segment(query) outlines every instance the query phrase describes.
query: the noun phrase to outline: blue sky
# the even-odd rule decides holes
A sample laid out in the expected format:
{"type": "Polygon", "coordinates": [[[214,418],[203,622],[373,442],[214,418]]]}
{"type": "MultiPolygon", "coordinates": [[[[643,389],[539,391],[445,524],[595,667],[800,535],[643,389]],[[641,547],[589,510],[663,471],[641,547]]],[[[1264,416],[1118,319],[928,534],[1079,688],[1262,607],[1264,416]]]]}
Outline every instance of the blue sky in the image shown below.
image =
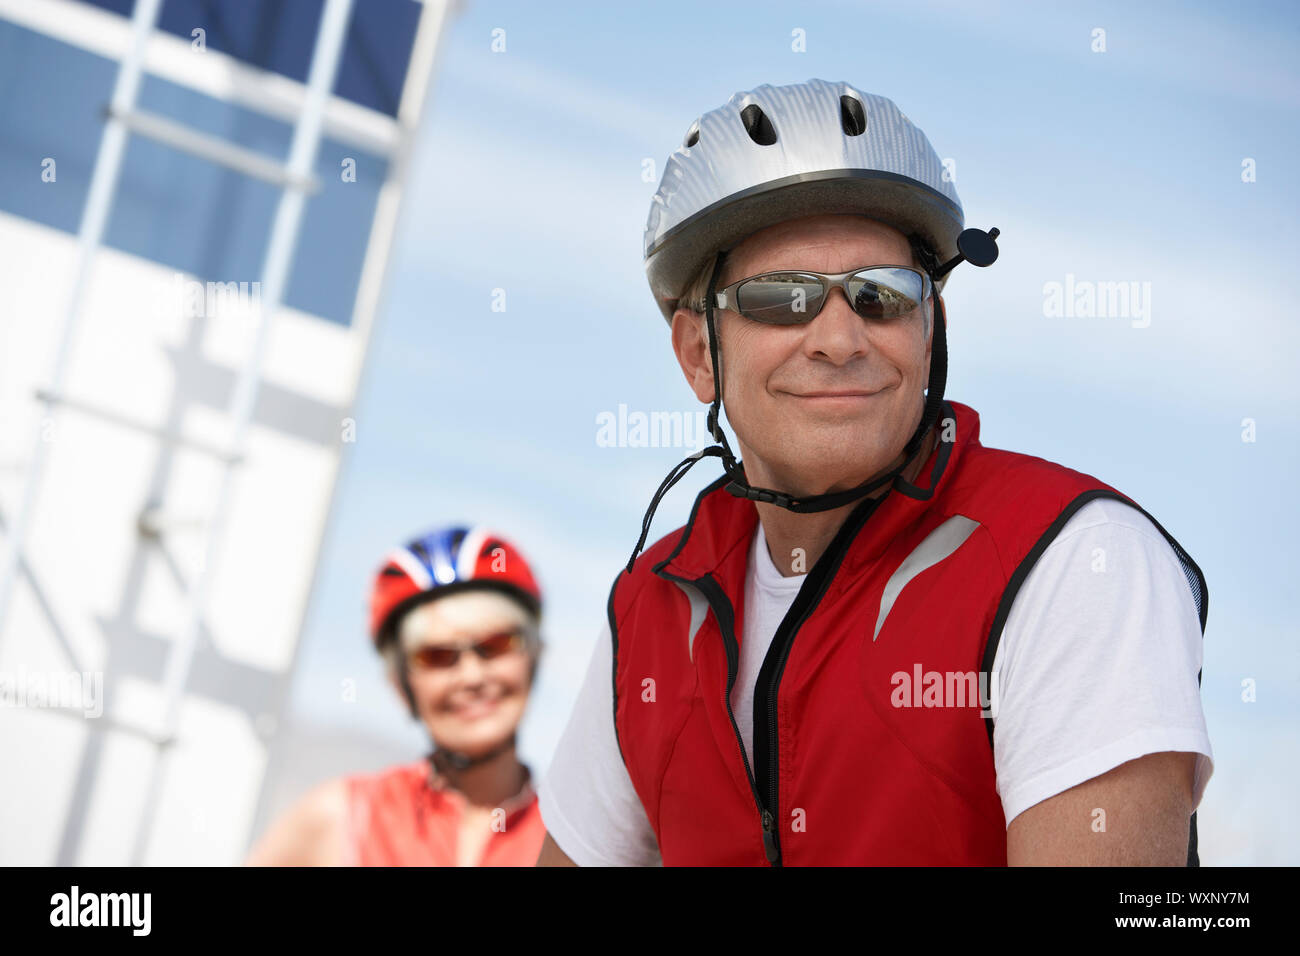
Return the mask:
{"type": "MultiPolygon", "coordinates": [[[[1001,260],[988,270],[959,267],[947,287],[950,365],[947,395],[980,411],[984,444],[1041,456],[1095,475],[1137,499],[1192,553],[1210,583],[1203,696],[1217,766],[1198,816],[1205,863],[1300,863],[1300,826],[1294,820],[1300,669],[1294,617],[1298,519],[1292,496],[1300,434],[1295,377],[1300,339],[1288,299],[1297,251],[1298,12],[1289,4],[1078,4],[918,2],[563,4],[469,3],[450,26],[412,173],[384,311],[356,412],[357,425],[308,618],[293,707],[300,720],[357,726],[421,747],[366,645],[364,607],[369,576],[382,553],[417,530],[452,521],[486,522],[515,537],[539,568],[548,603],[548,652],[521,741],[535,772],[546,768],[601,624],[608,586],[634,546],[645,504],[681,449],[598,447],[595,418],[605,410],[696,410],[643,277],[640,241],[655,183],[641,178],[648,157],[658,173],[694,118],[741,90],[820,77],[891,97],[955,166],[968,225],[1001,227],[1001,260]],[[1136,329],[1128,318],[1046,318],[1043,286],[1066,278],[1151,283],[1151,325],[1136,329]],[[359,681],[358,703],[340,704],[338,682],[359,681]],[[505,29],[506,52],[490,52],[492,29],[505,29]],[[1244,679],[1257,681],[1257,702],[1240,700],[1244,679]],[[1096,27],[1106,30],[1106,53],[1090,51],[1096,27]],[[1241,182],[1244,158],[1255,160],[1257,182],[1241,182]],[[1255,420],[1256,442],[1241,441],[1244,418],[1255,420]],[[807,52],[791,51],[793,30],[804,30],[807,52]],[[491,310],[496,288],[506,290],[506,312],[491,310]]],[[[651,540],[682,523],[696,491],[718,473],[712,462],[698,466],[660,507],[651,540]]]]}

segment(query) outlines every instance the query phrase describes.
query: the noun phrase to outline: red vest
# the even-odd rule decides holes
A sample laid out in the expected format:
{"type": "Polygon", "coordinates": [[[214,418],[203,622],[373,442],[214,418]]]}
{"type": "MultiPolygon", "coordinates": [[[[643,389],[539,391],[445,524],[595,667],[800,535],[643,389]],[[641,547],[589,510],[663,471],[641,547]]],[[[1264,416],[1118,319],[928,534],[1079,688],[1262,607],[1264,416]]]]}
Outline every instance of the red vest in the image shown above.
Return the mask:
{"type": "MultiPolygon", "coordinates": [[[[752,502],[728,494],[725,476],[701,492],[687,525],[657,542],[614,582],[607,605],[613,642],[614,719],[621,754],[656,835],[665,865],[1006,865],[1006,823],[995,785],[991,720],[981,714],[978,675],[990,673],[999,635],[1021,582],[1067,520],[1088,501],[1105,496],[1142,508],[1101,481],[1042,459],[980,446],[978,413],[957,401],[944,403],[939,442],[914,484],[898,480],[883,498],[861,501],[808,575],[772,642],[757,680],[753,767],[744,752],[728,701],[738,666],[747,560],[758,514],[752,502]]],[[[1208,595],[1200,569],[1153,518],[1182,561],[1205,629],[1208,595]]],[[[1193,816],[1188,863],[1196,861],[1193,816]]]]}

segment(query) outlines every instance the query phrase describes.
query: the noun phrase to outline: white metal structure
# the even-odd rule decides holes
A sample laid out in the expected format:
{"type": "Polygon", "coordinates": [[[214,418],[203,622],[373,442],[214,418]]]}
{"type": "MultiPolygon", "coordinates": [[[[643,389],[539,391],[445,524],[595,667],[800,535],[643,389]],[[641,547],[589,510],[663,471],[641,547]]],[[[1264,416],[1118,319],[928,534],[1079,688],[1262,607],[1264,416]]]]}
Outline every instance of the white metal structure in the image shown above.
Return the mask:
{"type": "Polygon", "coordinates": [[[338,471],[341,430],[359,386],[381,296],[413,135],[421,115],[449,5],[436,1],[423,5],[395,119],[331,95],[353,0],[325,0],[306,84],[261,71],[213,51],[196,60],[185,41],[154,30],[162,0],[138,0],[131,22],[72,0],[0,0],[1,18],[121,62],[77,239],[0,214],[0,257],[14,268],[12,317],[0,325],[0,409],[31,436],[24,447],[4,428],[0,453],[16,466],[0,474],[0,676],[12,688],[102,674],[101,713],[58,700],[22,701],[0,724],[0,758],[11,772],[0,798],[0,863],[234,863],[244,853],[289,683],[338,471]],[[276,186],[280,192],[255,299],[200,317],[141,305],[166,301],[177,288],[175,271],[101,246],[130,136],[143,136],[276,186]],[[387,158],[349,327],[340,328],[282,305],[319,144],[324,134],[387,158]],[[137,91],[150,71],[180,85],[294,124],[286,164],[137,109],[137,91]],[[224,410],[194,400],[220,375],[224,410]]]}

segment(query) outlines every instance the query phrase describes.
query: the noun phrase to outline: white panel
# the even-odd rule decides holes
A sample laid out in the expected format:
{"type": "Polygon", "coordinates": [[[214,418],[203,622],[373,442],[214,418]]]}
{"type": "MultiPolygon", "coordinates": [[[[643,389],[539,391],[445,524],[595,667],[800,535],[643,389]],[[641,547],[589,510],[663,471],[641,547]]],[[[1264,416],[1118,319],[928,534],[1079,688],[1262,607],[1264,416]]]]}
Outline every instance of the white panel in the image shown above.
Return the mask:
{"type": "Polygon", "coordinates": [[[265,749],[242,714],[220,704],[190,698],[183,708],[179,734],[182,742],[173,748],[163,783],[159,809],[143,861],[147,865],[235,865],[241,861],[265,764],[265,749]]]}
{"type": "MultiPolygon", "coordinates": [[[[151,429],[167,428],[190,439],[224,447],[231,434],[225,408],[238,368],[247,359],[251,328],[234,310],[207,321],[201,343],[186,345],[194,319],[176,307],[177,272],[113,250],[99,251],[68,380],[68,396],[93,410],[141,423],[146,431],[66,405],[55,412],[51,452],[30,535],[27,557],[75,655],[89,666],[110,669],[108,708],[113,720],[152,730],[160,725],[163,701],[155,680],[188,615],[186,587],[202,559],[206,528],[220,479],[220,461],[201,449],[165,445],[151,429]],[[165,530],[160,540],[142,539],[136,521],[151,495],[159,501],[165,530]],[[190,348],[201,374],[176,376],[172,354],[190,348]]],[[[268,355],[265,398],[277,425],[312,432],[300,437],[254,422],[244,464],[237,466],[233,506],[221,545],[209,603],[212,647],[202,641],[187,699],[148,842],[148,861],[183,863],[237,862],[246,844],[265,763],[265,746],[243,709],[274,710],[275,676],[289,668],[317,557],[315,547],[327,516],[340,447],[333,409],[349,405],[358,359],[354,337],[346,328],[288,310],[278,313],[268,355]],[[195,687],[206,687],[217,699],[199,698],[195,687]]],[[[75,863],[131,863],[137,821],[157,755],[148,739],[102,725],[90,736],[82,719],[26,709],[0,715],[0,764],[22,775],[22,786],[0,788],[0,863],[55,863],[66,825],[79,832],[75,863]],[[100,748],[88,798],[73,801],[87,739],[100,748]]],[[[75,261],[75,237],[0,214],[0,255],[14,308],[0,313],[0,508],[14,507],[27,427],[41,409],[32,396],[49,371],[62,301],[75,261]]],[[[20,580],[0,646],[0,667],[67,671],[72,665],[29,586],[20,580]]]]}
{"type": "Polygon", "coordinates": [[[176,349],[184,333],[184,323],[177,309],[167,308],[175,273],[119,252],[107,250],[97,256],[91,274],[82,322],[69,370],[68,398],[92,403],[101,408],[158,427],[163,426],[168,405],[159,398],[170,395],[175,385],[172,363],[165,349],[176,349]]]}
{"type": "Polygon", "coordinates": [[[5,306],[0,312],[0,504],[8,516],[18,498],[20,478],[29,450],[28,443],[40,408],[30,398],[53,361],[56,329],[61,322],[69,275],[76,264],[75,243],[63,233],[0,212],[0,275],[4,284],[5,306]]]}
{"type": "Polygon", "coordinates": [[[264,364],[264,380],[329,404],[345,406],[350,399],[351,385],[355,375],[355,350],[352,330],[339,325],[321,321],[296,310],[282,307],[272,334],[264,364]]]}
{"type": "Polygon", "coordinates": [[[282,670],[289,666],[302,606],[298,603],[310,587],[312,565],[302,559],[303,543],[313,540],[325,517],[329,502],[332,450],[304,442],[295,442],[261,428],[250,430],[246,462],[238,474],[231,513],[212,587],[209,618],[221,654],[263,669],[282,670]]]}
{"type": "Polygon", "coordinates": [[[143,501],[155,442],[149,436],[70,411],[56,417],[51,452],[27,547],[27,558],[51,602],[60,610],[71,639],[80,647],[92,646],[102,630],[96,618],[116,616],[125,585],[135,544],[135,517],[143,501]]]}
{"type": "Polygon", "coordinates": [[[0,766],[6,767],[5,786],[0,787],[0,865],[49,866],[56,862],[65,814],[72,795],[70,786],[76,775],[82,744],[87,734],[85,726],[74,720],[35,711],[3,709],[0,713],[5,728],[0,734],[0,766]]]}
{"type": "Polygon", "coordinates": [[[146,738],[119,731],[103,730],[99,765],[107,771],[97,774],[89,800],[84,829],[73,863],[79,866],[114,866],[130,860],[155,749],[146,738]]]}

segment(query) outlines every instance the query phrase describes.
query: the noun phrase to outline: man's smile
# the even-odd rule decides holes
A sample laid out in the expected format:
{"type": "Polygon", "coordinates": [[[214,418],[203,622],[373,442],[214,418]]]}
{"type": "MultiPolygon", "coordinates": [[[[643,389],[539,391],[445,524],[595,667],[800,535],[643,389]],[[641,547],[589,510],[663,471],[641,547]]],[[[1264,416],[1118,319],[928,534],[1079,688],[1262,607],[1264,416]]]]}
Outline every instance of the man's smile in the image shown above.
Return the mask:
{"type": "Polygon", "coordinates": [[[887,387],[876,389],[854,388],[838,388],[801,391],[779,391],[778,394],[794,398],[803,403],[818,406],[851,406],[864,403],[887,390],[887,387]]]}

